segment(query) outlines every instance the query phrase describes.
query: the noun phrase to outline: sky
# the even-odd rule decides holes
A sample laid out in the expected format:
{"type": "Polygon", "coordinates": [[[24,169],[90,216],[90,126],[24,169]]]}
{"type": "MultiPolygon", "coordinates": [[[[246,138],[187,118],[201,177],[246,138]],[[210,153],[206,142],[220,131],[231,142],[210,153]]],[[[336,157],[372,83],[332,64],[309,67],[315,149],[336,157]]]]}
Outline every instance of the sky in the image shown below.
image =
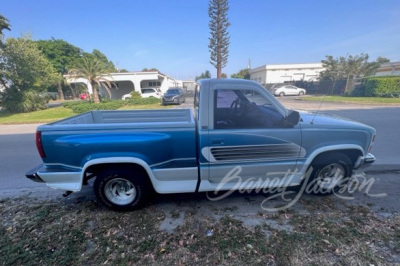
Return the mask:
{"type": "MultiPolygon", "coordinates": [[[[209,63],[210,57],[208,46],[209,33],[208,0],[62,0],[0,0],[0,14],[8,18],[11,25],[11,32],[4,31],[6,38],[30,34],[34,40],[55,38],[64,40],[88,52],[97,49],[104,53],[119,68],[138,72],[144,68],[156,68],[175,79],[192,79],[208,69],[215,78],[217,70],[209,63]]],[[[392,61],[400,61],[400,0],[310,0],[294,1],[247,0],[249,1],[230,0],[228,13],[230,40],[228,63],[223,72],[230,75],[250,65],[252,69],[267,64],[279,64],[320,62],[327,54],[335,57],[365,53],[373,60],[380,56],[388,58],[392,61]]]]}

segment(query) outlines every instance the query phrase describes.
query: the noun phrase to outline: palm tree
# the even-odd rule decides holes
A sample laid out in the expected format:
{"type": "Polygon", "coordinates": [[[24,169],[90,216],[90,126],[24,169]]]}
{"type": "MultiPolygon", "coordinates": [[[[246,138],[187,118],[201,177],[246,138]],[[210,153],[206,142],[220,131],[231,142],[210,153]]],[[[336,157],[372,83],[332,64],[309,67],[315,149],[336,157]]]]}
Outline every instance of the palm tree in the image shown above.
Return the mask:
{"type": "Polygon", "coordinates": [[[110,90],[111,86],[111,82],[104,77],[108,76],[108,72],[104,63],[97,59],[93,57],[87,56],[83,56],[78,62],[75,68],[70,69],[67,73],[75,78],[83,78],[88,80],[92,87],[93,93],[93,101],[98,104],[100,101],[98,90],[102,84],[111,98],[111,92],[110,90]]]}

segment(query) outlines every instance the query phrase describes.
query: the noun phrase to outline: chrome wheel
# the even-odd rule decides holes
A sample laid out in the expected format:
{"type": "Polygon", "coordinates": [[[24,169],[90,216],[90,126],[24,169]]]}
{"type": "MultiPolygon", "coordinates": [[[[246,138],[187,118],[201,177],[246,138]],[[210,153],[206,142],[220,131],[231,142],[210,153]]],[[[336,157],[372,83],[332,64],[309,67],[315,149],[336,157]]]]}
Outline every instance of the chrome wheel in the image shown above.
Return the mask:
{"type": "Polygon", "coordinates": [[[116,179],[112,179],[108,182],[106,184],[104,188],[105,195],[109,201],[115,204],[120,205],[125,205],[130,203],[134,201],[137,195],[137,192],[135,186],[128,180],[121,178],[114,178],[116,179]]]}
{"type": "Polygon", "coordinates": [[[326,189],[332,189],[336,187],[345,176],[346,172],[345,168],[341,165],[336,163],[332,163],[332,164],[327,165],[319,171],[319,172],[316,178],[317,179],[317,183],[321,188],[326,189]]]}

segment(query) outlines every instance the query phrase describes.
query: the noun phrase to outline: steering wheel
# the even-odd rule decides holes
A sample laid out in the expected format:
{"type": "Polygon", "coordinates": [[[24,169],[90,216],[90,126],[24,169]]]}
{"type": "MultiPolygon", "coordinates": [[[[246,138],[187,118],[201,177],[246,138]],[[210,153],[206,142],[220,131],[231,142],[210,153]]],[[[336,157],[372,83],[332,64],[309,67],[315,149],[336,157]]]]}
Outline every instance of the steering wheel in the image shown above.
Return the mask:
{"type": "Polygon", "coordinates": [[[239,114],[240,103],[240,99],[239,98],[235,98],[237,99],[235,100],[231,103],[230,110],[230,114],[239,114]]]}

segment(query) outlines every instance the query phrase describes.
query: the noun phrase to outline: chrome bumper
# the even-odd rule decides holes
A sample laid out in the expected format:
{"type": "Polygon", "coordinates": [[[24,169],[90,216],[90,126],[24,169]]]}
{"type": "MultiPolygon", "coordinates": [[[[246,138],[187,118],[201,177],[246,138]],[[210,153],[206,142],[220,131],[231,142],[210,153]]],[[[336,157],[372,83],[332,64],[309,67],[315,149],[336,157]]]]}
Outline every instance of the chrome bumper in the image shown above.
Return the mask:
{"type": "Polygon", "coordinates": [[[31,170],[26,173],[26,177],[31,180],[37,182],[44,182],[48,186],[52,188],[59,189],[76,192],[81,190],[82,186],[82,182],[83,176],[81,170],[77,169],[70,169],[59,167],[48,168],[42,164],[31,170]]]}
{"type": "Polygon", "coordinates": [[[376,159],[375,156],[370,153],[369,153],[365,156],[360,156],[354,166],[354,170],[358,170],[367,168],[372,164],[374,163],[376,159]]]}

